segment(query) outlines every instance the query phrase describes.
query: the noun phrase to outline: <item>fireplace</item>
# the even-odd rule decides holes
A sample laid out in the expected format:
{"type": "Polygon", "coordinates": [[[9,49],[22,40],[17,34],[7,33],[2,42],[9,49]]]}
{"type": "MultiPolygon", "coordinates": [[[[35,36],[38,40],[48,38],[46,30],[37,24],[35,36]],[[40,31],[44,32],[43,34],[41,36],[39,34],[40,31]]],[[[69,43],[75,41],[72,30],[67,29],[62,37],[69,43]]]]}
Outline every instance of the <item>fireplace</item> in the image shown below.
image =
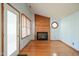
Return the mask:
{"type": "Polygon", "coordinates": [[[37,40],[48,40],[48,32],[37,32],[37,40]]]}

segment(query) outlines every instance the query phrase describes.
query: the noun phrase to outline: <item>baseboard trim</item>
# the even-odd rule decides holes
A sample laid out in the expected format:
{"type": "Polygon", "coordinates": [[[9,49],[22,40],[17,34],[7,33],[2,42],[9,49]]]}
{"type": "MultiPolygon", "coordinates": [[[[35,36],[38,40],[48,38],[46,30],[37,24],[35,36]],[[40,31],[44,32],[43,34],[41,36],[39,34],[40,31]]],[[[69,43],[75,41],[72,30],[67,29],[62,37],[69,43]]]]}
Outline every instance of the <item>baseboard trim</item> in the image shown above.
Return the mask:
{"type": "Polygon", "coordinates": [[[61,42],[70,48],[77,52],[79,52],[79,51],[74,48],[70,46],[66,43],[61,40],[57,40],[61,42]]]}
{"type": "Polygon", "coordinates": [[[29,45],[32,40],[30,40],[21,50],[20,48],[19,54],[16,55],[19,56],[28,56],[26,55],[22,54],[24,55],[20,54],[20,50],[21,51],[26,47],[29,45]]]}
{"type": "MultiPolygon", "coordinates": [[[[70,46],[66,43],[60,40],[49,40],[52,41],[60,41],[61,42],[70,48],[79,53],[79,51],[70,46]]],[[[36,40],[31,40],[24,46],[25,47],[20,50],[20,51],[24,49],[26,47],[32,42],[30,41],[38,41],[36,40]]],[[[18,54],[19,56],[21,55],[19,54],[18,54]]]]}
{"type": "Polygon", "coordinates": [[[21,50],[20,48],[20,52],[22,50],[29,45],[32,40],[30,40],[21,50]]]}

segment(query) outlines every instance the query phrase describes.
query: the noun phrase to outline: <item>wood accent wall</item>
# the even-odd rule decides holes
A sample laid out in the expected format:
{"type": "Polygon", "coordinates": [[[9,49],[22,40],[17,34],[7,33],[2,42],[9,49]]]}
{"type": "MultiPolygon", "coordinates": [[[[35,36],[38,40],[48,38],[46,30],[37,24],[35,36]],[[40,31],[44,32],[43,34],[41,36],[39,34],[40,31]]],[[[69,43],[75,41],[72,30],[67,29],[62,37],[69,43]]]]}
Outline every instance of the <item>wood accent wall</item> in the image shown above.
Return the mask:
{"type": "Polygon", "coordinates": [[[36,36],[36,40],[37,38],[37,32],[48,32],[48,40],[50,40],[50,18],[48,17],[43,16],[35,14],[35,24],[36,36]]]}

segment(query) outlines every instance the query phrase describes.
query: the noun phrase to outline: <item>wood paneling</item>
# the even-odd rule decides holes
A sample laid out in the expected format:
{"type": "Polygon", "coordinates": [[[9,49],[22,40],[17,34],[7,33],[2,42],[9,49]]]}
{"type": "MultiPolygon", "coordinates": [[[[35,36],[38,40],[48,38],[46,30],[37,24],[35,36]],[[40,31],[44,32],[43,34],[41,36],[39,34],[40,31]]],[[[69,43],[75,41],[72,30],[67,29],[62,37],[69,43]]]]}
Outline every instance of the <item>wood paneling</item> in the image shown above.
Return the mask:
{"type": "Polygon", "coordinates": [[[55,41],[51,40],[53,41],[43,41],[33,40],[35,41],[31,41],[27,46],[26,44],[26,48],[25,46],[20,52],[20,55],[35,56],[51,56],[55,55],[60,56],[79,56],[79,52],[78,52],[71,48],[67,45],[58,40],[53,40],[55,41]]]}
{"type": "Polygon", "coordinates": [[[2,32],[1,34],[2,30],[1,31],[2,27],[1,28],[2,24],[2,23],[1,20],[2,21],[1,18],[2,20],[2,15],[1,11],[2,13],[1,4],[0,2],[0,56],[2,55],[2,45],[1,47],[2,43],[1,40],[2,42],[2,35],[1,37],[2,32]]]}
{"type": "Polygon", "coordinates": [[[48,32],[48,39],[50,39],[50,18],[48,17],[43,16],[35,14],[35,25],[36,31],[36,35],[37,37],[37,32],[48,32]]]}
{"type": "Polygon", "coordinates": [[[2,3],[2,57],[4,54],[4,3],[2,3]]]}

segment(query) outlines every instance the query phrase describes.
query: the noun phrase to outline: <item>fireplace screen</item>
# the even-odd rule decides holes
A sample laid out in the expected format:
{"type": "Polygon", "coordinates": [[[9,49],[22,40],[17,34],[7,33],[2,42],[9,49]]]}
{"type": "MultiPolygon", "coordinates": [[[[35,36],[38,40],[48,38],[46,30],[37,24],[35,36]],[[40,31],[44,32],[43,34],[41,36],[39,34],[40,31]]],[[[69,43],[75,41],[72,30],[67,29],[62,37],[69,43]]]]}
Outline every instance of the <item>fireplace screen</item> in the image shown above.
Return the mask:
{"type": "Polygon", "coordinates": [[[48,32],[37,32],[37,40],[48,40],[48,32]]]}

